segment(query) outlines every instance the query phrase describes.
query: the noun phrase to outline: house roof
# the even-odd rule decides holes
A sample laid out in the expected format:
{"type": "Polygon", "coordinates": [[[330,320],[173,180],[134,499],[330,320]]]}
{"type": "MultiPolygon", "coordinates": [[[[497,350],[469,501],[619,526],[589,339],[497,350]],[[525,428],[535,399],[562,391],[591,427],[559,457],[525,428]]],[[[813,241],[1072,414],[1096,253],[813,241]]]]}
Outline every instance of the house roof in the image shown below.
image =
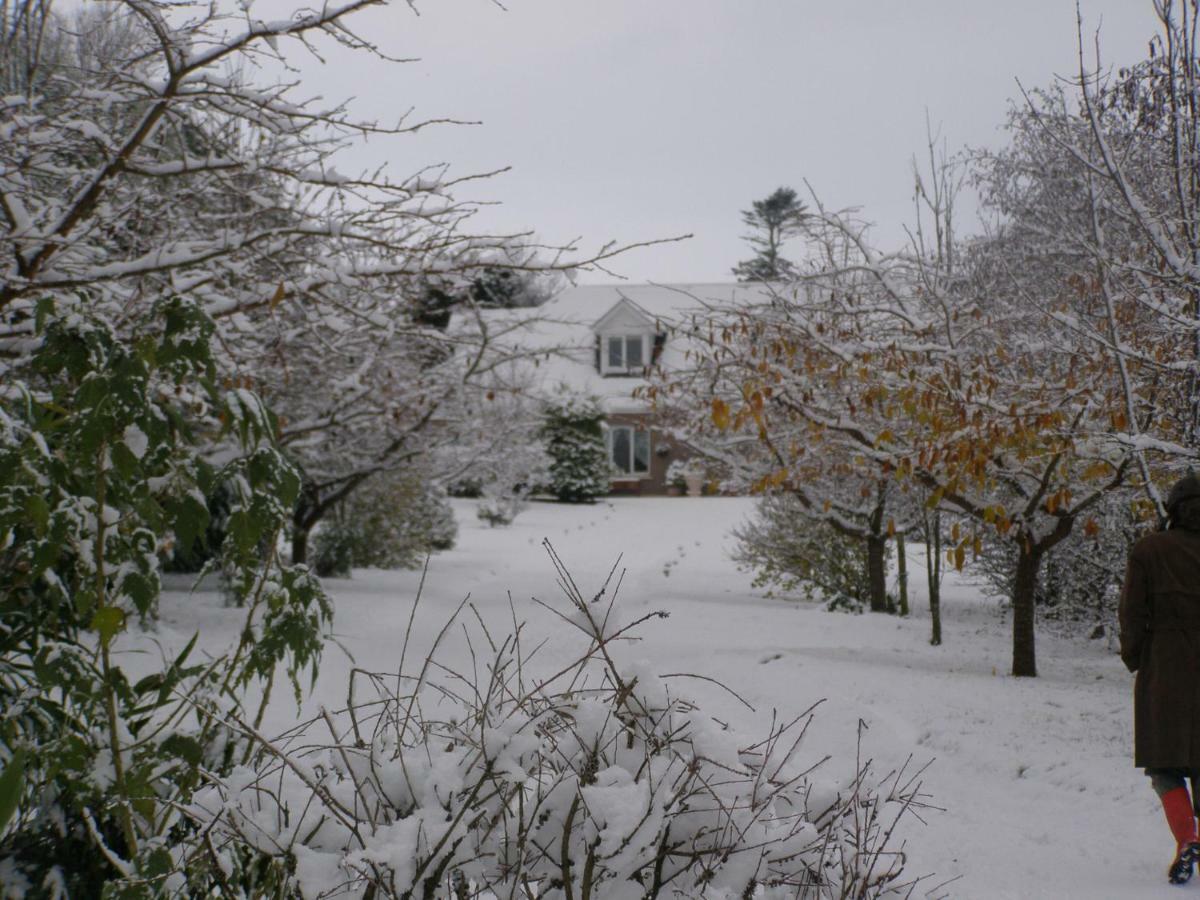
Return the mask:
{"type": "MultiPolygon", "coordinates": [[[[648,404],[633,393],[647,382],[642,377],[604,377],[596,369],[596,334],[622,310],[632,310],[644,317],[659,332],[668,332],[672,325],[686,320],[688,314],[708,308],[726,306],[736,301],[762,297],[762,287],[746,284],[623,284],[615,285],[581,285],[568,288],[538,308],[482,311],[461,316],[453,328],[486,328],[491,345],[525,357],[508,372],[505,377],[526,382],[531,390],[548,398],[565,393],[598,397],[609,414],[646,412],[648,404]]],[[[683,338],[668,336],[657,364],[669,370],[682,364],[684,356],[683,338]]]]}

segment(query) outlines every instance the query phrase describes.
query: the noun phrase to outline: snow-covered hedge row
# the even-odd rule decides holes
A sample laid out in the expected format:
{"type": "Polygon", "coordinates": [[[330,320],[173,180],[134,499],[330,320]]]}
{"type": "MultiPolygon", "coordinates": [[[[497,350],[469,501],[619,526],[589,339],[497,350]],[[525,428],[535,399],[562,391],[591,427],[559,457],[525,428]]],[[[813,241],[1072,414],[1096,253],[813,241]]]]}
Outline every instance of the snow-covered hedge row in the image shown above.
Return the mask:
{"type": "Polygon", "coordinates": [[[457,672],[442,660],[446,649],[437,646],[413,674],[355,672],[347,710],[323,714],[282,741],[268,741],[237,724],[259,744],[253,759],[219,784],[198,793],[191,810],[208,832],[221,867],[240,880],[247,866],[264,867],[263,856],[307,899],[341,896],[605,898],[694,897],[886,897],[907,895],[894,827],[919,800],[919,788],[896,777],[881,791],[864,765],[842,782],[821,775],[824,756],[806,756],[803,739],[811,711],[793,719],[773,719],[760,739],[748,739],[719,723],[626,653],[633,629],[661,612],[626,621],[602,592],[589,603],[560,567],[570,606],[554,612],[583,636],[579,657],[547,674],[522,644],[523,625],[497,640],[479,620],[471,641],[476,654],[471,671],[457,672]]]}

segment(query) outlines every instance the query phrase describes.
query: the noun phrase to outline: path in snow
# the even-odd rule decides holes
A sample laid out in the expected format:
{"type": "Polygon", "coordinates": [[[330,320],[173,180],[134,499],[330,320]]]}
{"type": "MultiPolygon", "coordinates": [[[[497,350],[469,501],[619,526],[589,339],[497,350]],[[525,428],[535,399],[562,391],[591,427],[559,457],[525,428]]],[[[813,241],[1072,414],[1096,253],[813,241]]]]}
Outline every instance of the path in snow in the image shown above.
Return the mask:
{"type": "MultiPolygon", "coordinates": [[[[911,755],[918,766],[932,759],[924,784],[943,811],[908,825],[909,875],[934,872],[926,887],[954,879],[930,896],[992,900],[1003,898],[1127,898],[1180,897],[1163,876],[1171,851],[1169,835],[1146,779],[1131,766],[1131,678],[1103,642],[1067,641],[1039,635],[1039,679],[1010,678],[1008,627],[977,587],[951,576],[944,586],[944,646],[929,647],[922,560],[910,566],[914,612],[910,618],[829,613],[818,607],[764,598],[730,560],[728,530],[750,512],[751,502],[740,498],[619,498],[589,507],[534,503],[510,528],[492,529],[475,520],[471,502],[456,502],[461,529],[457,548],[432,558],[415,631],[417,644],[427,646],[450,610],[468,593],[488,624],[501,629],[510,618],[508,594],[535,634],[552,634],[563,627],[528,599],[559,600],[556,578],[540,542],[548,537],[585,594],[596,591],[621,553],[621,605],[628,614],[663,608],[671,618],[646,624],[638,651],[661,672],[699,672],[725,681],[762,712],[798,712],[824,697],[806,747],[811,757],[834,754],[833,766],[853,768],[858,719],[868,724],[864,748],[884,770],[911,755]]],[[[327,584],[337,603],[335,632],[360,667],[394,672],[420,573],[365,571],[327,584]]],[[[199,627],[212,647],[236,634],[236,615],[211,594],[166,597],[161,634],[173,642],[199,627]]],[[[342,705],[350,661],[331,647],[308,707],[342,705]]],[[[716,688],[694,681],[687,691],[720,718],[745,720],[745,710],[716,688]]],[[[284,698],[274,705],[268,723],[282,728],[295,723],[296,709],[284,698]]]]}

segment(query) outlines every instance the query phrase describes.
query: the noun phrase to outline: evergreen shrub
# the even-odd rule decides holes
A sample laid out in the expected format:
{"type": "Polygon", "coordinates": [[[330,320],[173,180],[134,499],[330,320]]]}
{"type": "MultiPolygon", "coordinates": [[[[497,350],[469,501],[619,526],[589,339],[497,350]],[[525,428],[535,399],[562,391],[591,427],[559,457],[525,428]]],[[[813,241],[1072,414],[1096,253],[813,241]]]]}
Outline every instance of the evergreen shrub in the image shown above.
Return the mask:
{"type": "Polygon", "coordinates": [[[610,465],[603,432],[604,412],[597,399],[572,397],[550,407],[546,412],[542,433],[546,451],[550,459],[549,473],[550,491],[562,502],[594,502],[596,498],[607,495],[610,489],[610,465]]]}

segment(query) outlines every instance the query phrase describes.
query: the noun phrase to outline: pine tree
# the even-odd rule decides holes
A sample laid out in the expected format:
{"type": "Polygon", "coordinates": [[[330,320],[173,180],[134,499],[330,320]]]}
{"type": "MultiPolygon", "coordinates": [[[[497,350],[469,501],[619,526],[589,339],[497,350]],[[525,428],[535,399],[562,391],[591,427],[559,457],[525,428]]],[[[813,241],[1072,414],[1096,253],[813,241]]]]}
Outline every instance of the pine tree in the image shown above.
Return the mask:
{"type": "Polygon", "coordinates": [[[792,188],[780,187],[765,199],[753,202],[751,209],[742,211],[743,223],[753,230],[745,239],[755,249],[755,257],[739,262],[732,271],[741,282],[786,280],[794,274],[795,265],[779,253],[785,240],[802,232],[806,215],[806,207],[792,188]]]}

